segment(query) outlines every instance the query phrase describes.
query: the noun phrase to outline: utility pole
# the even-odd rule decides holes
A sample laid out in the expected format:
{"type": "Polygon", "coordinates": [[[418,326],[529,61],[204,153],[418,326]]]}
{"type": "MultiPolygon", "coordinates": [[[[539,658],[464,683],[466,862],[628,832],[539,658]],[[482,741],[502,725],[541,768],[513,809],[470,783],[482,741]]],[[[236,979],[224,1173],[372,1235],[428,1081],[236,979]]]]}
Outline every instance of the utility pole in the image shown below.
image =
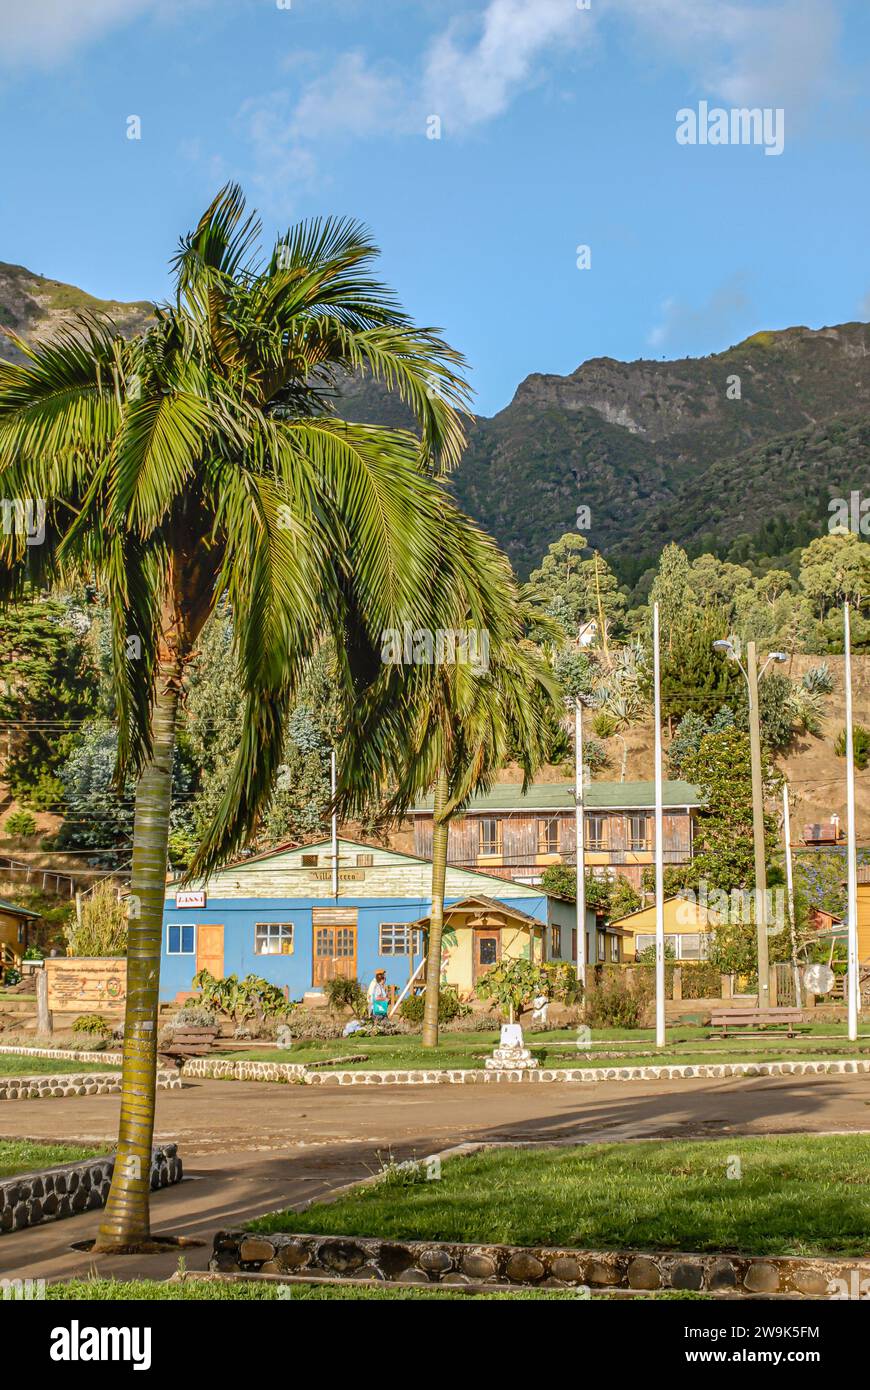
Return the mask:
{"type": "Polygon", "coordinates": [[[846,730],[847,823],[848,955],[847,992],[848,1012],[848,1038],[856,1042],[858,1035],[859,985],[857,930],[857,870],[853,726],[850,612],[848,601],[844,605],[844,666],[846,706],[845,710],[846,730]]]}
{"type": "Polygon", "coordinates": [[[576,975],[585,991],[587,981],[587,961],[586,936],[584,798],[582,700],[578,695],[575,699],[575,825],[576,847],[576,975]]]}
{"type": "Polygon", "coordinates": [[[790,811],[788,782],[783,782],[783,829],[785,856],[787,891],[787,905],[789,917],[792,961],[796,1007],[802,1008],[802,993],[800,969],[798,963],[796,926],[794,904],[793,873],[790,834],[790,811]]]}
{"type": "Polygon", "coordinates": [[[755,641],[749,641],[747,645],[747,674],[749,690],[749,713],[755,877],[755,894],[758,982],[758,1008],[766,1010],[770,1005],[769,978],[769,964],[766,903],[766,866],[764,824],[764,807],[762,773],[757,655],[755,641]]]}
{"type": "MultiPolygon", "coordinates": [[[[332,879],[332,895],[337,900],[339,889],[339,863],[338,840],[338,818],[334,805],[331,820],[332,879]]],[[[331,794],[334,802],[337,784],[336,754],[334,748],[331,753],[331,794]]]]}
{"type": "Polygon", "coordinates": [[[655,786],[655,887],[656,931],[655,967],[656,979],[656,1047],[664,1047],[666,1038],[665,961],[664,918],[662,745],[661,722],[660,661],[659,606],[656,602],[653,607],[654,710],[655,759],[654,764],[655,786]]]}

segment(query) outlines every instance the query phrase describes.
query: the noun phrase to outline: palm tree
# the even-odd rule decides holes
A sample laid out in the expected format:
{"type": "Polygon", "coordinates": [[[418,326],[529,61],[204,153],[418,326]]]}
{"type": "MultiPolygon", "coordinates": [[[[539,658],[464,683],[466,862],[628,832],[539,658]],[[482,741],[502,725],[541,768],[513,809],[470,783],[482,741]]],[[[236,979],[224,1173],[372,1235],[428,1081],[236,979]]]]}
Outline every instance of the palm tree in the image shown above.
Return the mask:
{"type": "MultiPolygon", "coordinates": [[[[295,689],[313,652],[326,637],[334,639],[344,732],[345,801],[373,796],[390,770],[389,756],[411,707],[382,708],[386,731],[363,725],[364,692],[388,685],[379,657],[379,635],[407,619],[435,629],[455,614],[457,589],[480,626],[498,625],[498,595],[473,558],[487,546],[477,531],[466,546],[466,524],[436,477],[456,462],[463,442],[459,413],[466,401],[461,359],[430,330],[416,329],[369,270],[377,249],[359,224],[333,220],[305,222],[282,237],[265,265],[255,259],[261,229],[235,185],[222,189],[175,257],[176,294],[147,331],[128,343],[110,322],[82,315],[48,344],[30,347],[12,335],[26,362],[0,365],[0,477],[8,495],[45,500],[45,543],[29,549],[18,535],[3,538],[0,599],[14,597],[27,577],[46,586],[86,575],[105,593],[110,614],[118,727],[118,774],[137,777],[131,889],[139,914],[130,920],[121,1117],[114,1177],[96,1249],[130,1248],[149,1238],[149,1174],[154,1118],[157,1008],[173,752],[179,700],[203,625],[224,600],[233,614],[234,673],[244,696],[243,731],[225,794],[188,874],[201,879],[243,845],[271,791],[295,689]],[[334,412],[334,386],[350,373],[365,372],[398,394],[416,417],[420,433],[343,422],[334,412]]],[[[414,669],[415,699],[429,677],[414,669]]]]}
{"type": "MultiPolygon", "coordinates": [[[[404,690],[378,690],[375,700],[412,713],[392,730],[397,742],[389,758],[390,767],[401,768],[392,809],[404,807],[421,788],[434,789],[431,906],[429,923],[422,1046],[437,1047],[442,943],[450,822],[477,792],[489,790],[498,770],[513,759],[522,765],[524,791],[545,755],[550,733],[549,715],[558,710],[560,689],[548,665],[525,635],[530,622],[541,622],[518,589],[507,560],[489,541],[471,528],[467,538],[476,545],[469,553],[474,577],[487,581],[493,601],[486,638],[487,661],[476,665],[469,661],[435,663],[424,680],[406,682],[404,690]]],[[[470,617],[466,609],[465,624],[457,629],[468,633],[470,617]]],[[[457,602],[462,603],[463,589],[457,588],[457,602]]]]}
{"type": "Polygon", "coordinates": [[[530,643],[522,643],[522,610],[515,608],[517,646],[506,645],[491,653],[489,671],[478,675],[455,667],[441,679],[441,698],[430,703],[427,736],[437,751],[439,764],[433,799],[432,898],[428,941],[422,1046],[438,1046],[444,907],[451,821],[467,804],[473,794],[489,790],[499,769],[512,759],[521,763],[524,792],[545,756],[548,737],[547,713],[558,701],[558,688],[548,667],[530,643]]]}

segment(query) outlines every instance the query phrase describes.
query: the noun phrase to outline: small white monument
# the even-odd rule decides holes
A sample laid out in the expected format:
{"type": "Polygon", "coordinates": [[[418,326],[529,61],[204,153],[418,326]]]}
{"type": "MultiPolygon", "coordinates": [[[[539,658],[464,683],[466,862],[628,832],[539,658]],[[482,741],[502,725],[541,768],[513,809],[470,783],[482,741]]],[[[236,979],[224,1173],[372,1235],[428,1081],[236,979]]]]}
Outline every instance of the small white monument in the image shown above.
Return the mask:
{"type": "Polygon", "coordinates": [[[495,1048],[492,1056],[485,1060],[485,1068],[489,1070],[533,1070],[538,1068],[540,1064],[525,1045],[521,1024],[513,1023],[502,1024],[499,1046],[495,1048]]]}

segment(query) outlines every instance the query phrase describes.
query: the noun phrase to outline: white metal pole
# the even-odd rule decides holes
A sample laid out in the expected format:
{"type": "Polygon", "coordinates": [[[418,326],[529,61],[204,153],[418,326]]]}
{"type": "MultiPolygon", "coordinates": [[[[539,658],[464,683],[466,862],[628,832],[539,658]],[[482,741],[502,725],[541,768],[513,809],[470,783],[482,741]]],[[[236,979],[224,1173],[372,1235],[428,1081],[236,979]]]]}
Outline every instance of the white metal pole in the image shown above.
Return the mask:
{"type": "Polygon", "coordinates": [[[788,782],[783,782],[783,829],[785,856],[787,891],[787,906],[789,917],[796,1007],[802,1008],[802,991],[800,970],[797,957],[797,943],[794,901],[793,871],[790,832],[790,811],[788,782]]]}
{"type": "Polygon", "coordinates": [[[665,954],[664,931],[663,830],[662,747],[661,720],[659,607],[657,603],[653,606],[654,711],[655,755],[655,860],[656,948],[656,1046],[663,1047],[666,1040],[665,1009],[665,954]]]}
{"type": "MultiPolygon", "coordinates": [[[[331,817],[332,865],[332,893],[334,898],[338,897],[339,883],[338,827],[337,813],[334,809],[331,817]]],[[[334,801],[336,791],[337,782],[336,759],[335,749],[331,753],[331,792],[334,801]]]]}
{"type": "Polygon", "coordinates": [[[857,901],[857,869],[853,729],[850,612],[848,601],[844,606],[844,646],[845,660],[847,816],[847,876],[848,898],[848,1038],[853,1041],[857,1040],[859,1004],[857,901]]]}
{"type": "Polygon", "coordinates": [[[583,755],[582,703],[579,697],[575,699],[575,824],[576,846],[576,968],[577,978],[585,989],[587,981],[585,878],[584,790],[583,755]]]}

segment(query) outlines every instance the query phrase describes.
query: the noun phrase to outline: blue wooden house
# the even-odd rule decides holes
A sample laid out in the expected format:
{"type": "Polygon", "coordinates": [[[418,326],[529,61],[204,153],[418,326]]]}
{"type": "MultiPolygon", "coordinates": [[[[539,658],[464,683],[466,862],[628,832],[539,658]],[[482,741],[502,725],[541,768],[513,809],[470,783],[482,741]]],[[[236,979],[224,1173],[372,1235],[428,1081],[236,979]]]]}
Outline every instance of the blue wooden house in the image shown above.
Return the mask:
{"type": "MultiPolygon", "coordinates": [[[[341,838],[335,872],[330,841],[257,855],[218,871],[205,883],[185,889],[169,882],[165,904],[160,999],[170,1001],[190,991],[195,973],[205,967],[215,976],[256,974],[288,990],[291,1000],[320,989],[336,974],[368,982],[377,968],[386,970],[388,983],[402,989],[423,959],[424,935],[431,906],[431,861],[341,838]]],[[[534,959],[571,959],[571,928],[538,887],[451,866],[447,869],[443,966],[445,979],[466,995],[472,993],[479,973],[500,959],[532,955],[534,959]]],[[[594,917],[589,913],[588,931],[594,936],[594,917]]]]}

